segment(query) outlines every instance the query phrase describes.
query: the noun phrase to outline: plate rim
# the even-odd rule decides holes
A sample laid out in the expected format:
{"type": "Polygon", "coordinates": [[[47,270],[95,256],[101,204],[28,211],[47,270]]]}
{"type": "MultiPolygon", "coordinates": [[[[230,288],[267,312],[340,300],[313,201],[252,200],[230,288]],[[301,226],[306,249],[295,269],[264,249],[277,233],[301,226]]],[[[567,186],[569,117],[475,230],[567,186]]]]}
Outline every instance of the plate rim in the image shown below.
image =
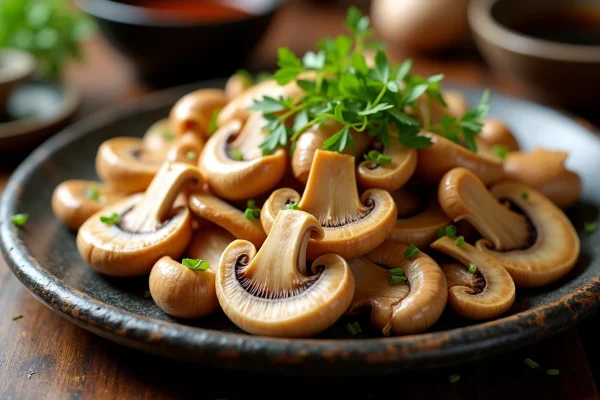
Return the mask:
{"type": "MultiPolygon", "coordinates": [[[[600,276],[595,277],[582,287],[545,305],[494,320],[448,330],[410,335],[361,339],[272,338],[193,327],[140,315],[100,301],[64,283],[39,264],[20,239],[20,230],[11,225],[9,216],[13,214],[21,191],[20,184],[31,177],[35,167],[61,148],[110,122],[163,106],[177,99],[180,94],[188,91],[222,84],[223,79],[213,79],[167,89],[114,105],[80,120],[45,141],[23,160],[8,180],[0,201],[0,249],[12,272],[31,294],[56,313],[87,330],[121,344],[164,356],[215,366],[240,370],[251,368],[253,372],[292,372],[296,374],[347,375],[358,373],[385,373],[408,369],[419,369],[446,366],[478,360],[522,347],[565,330],[600,308],[600,276]],[[343,371],[333,368],[313,368],[344,365],[343,371]],[[501,333],[503,338],[501,346],[496,336],[501,333]]],[[[584,123],[565,112],[491,89],[489,95],[534,105],[555,112],[579,125],[591,136],[600,141],[597,135],[584,123]]],[[[447,85],[455,88],[478,89],[478,85],[447,85]]]]}

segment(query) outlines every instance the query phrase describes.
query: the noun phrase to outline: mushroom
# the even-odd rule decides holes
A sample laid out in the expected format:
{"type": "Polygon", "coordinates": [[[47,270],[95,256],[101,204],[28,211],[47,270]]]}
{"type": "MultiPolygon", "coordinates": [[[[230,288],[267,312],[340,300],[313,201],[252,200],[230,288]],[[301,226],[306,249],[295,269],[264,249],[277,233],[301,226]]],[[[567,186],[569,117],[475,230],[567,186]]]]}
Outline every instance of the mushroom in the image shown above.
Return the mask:
{"type": "Polygon", "coordinates": [[[174,317],[188,319],[200,318],[215,313],[220,307],[216,295],[214,266],[201,259],[184,259],[182,264],[165,255],[157,261],[150,272],[149,281],[150,294],[158,307],[168,314],[174,317]]]}
{"type": "Polygon", "coordinates": [[[456,245],[454,240],[448,237],[442,237],[431,244],[432,248],[452,257],[464,265],[454,263],[441,265],[446,278],[448,287],[448,302],[452,309],[462,317],[474,320],[486,320],[494,318],[506,312],[513,305],[516,295],[515,284],[510,275],[503,267],[502,263],[494,257],[479,250],[466,242],[459,246],[456,245]]]}
{"type": "Polygon", "coordinates": [[[213,134],[207,142],[200,156],[199,166],[211,190],[220,197],[229,200],[242,200],[252,198],[273,188],[285,174],[287,161],[287,154],[285,149],[279,148],[272,154],[263,156],[259,145],[265,138],[267,134],[261,130],[266,122],[260,112],[254,112],[244,125],[239,119],[230,121],[213,134]],[[233,141],[230,139],[237,134],[233,141]]]}
{"type": "Polygon", "coordinates": [[[387,239],[388,240],[408,245],[413,244],[420,248],[427,248],[432,242],[436,240],[438,231],[451,224],[451,219],[444,213],[435,199],[431,199],[428,203],[424,210],[415,215],[398,218],[393,229],[387,239]]]}
{"type": "Polygon", "coordinates": [[[402,187],[412,176],[416,168],[417,162],[417,153],[416,149],[404,147],[396,138],[391,137],[389,144],[383,146],[383,156],[389,157],[389,162],[381,164],[371,160],[362,161],[357,168],[357,178],[360,185],[365,188],[377,188],[384,189],[388,191],[395,191],[402,187]]]}
{"type": "Polygon", "coordinates": [[[306,250],[309,240],[320,240],[326,235],[316,218],[305,212],[294,210],[282,210],[276,217],[272,230],[259,251],[248,241],[236,240],[228,246],[222,256],[217,271],[216,290],[220,305],[229,319],[241,329],[252,334],[283,337],[310,337],[333,325],[348,309],[354,293],[354,278],[347,262],[339,255],[327,254],[315,259],[310,268],[306,263],[306,250]]]}
{"type": "Polygon", "coordinates": [[[482,129],[478,136],[487,143],[492,146],[496,145],[503,146],[510,152],[521,150],[518,142],[511,131],[505,123],[498,119],[486,119],[482,121],[483,125],[482,129]]]}
{"type": "Polygon", "coordinates": [[[230,76],[226,83],[225,88],[225,94],[230,101],[240,95],[253,86],[253,84],[251,76],[244,73],[239,72],[230,76]]]}
{"type": "Polygon", "coordinates": [[[194,132],[203,143],[208,138],[209,124],[215,112],[221,109],[227,104],[228,100],[225,92],[219,89],[205,88],[189,93],[179,99],[172,108],[169,115],[170,122],[173,132],[176,137],[180,136],[187,132],[194,132]]]}
{"type": "Polygon", "coordinates": [[[251,242],[255,247],[260,248],[266,238],[266,234],[259,219],[251,220],[247,219],[244,212],[223,200],[206,191],[200,191],[191,194],[189,197],[189,206],[192,212],[202,218],[212,222],[226,230],[236,238],[251,242]]]}
{"type": "Polygon", "coordinates": [[[475,137],[475,142],[477,146],[477,153],[473,152],[466,148],[440,135],[434,134],[428,132],[424,132],[420,134],[430,138],[434,144],[426,148],[418,150],[418,160],[416,172],[417,176],[429,182],[437,183],[446,172],[456,167],[463,167],[472,171],[487,185],[497,181],[504,177],[504,172],[501,158],[492,151],[490,146],[485,143],[482,139],[475,137]]]}
{"type": "Polygon", "coordinates": [[[207,261],[215,271],[222,254],[228,245],[237,238],[225,229],[213,223],[206,221],[199,230],[193,237],[187,249],[187,256],[192,259],[199,259],[207,261]]]}
{"type": "Polygon", "coordinates": [[[464,95],[458,91],[454,90],[443,90],[441,93],[446,104],[446,106],[442,105],[436,100],[426,94],[418,98],[415,102],[415,106],[416,118],[427,127],[436,124],[440,123],[444,114],[457,118],[461,118],[469,109],[469,105],[464,95]]]}
{"type": "Polygon", "coordinates": [[[114,191],[111,187],[101,183],[93,181],[72,179],[63,182],[56,187],[52,196],[51,205],[54,215],[64,224],[70,229],[76,231],[89,217],[108,205],[125,197],[125,194],[114,191]]]}
{"type": "Polygon", "coordinates": [[[396,205],[397,209],[397,218],[404,218],[416,215],[423,209],[423,202],[421,197],[422,196],[415,194],[419,192],[414,192],[409,190],[405,187],[404,187],[390,193],[396,205]]]}
{"type": "Polygon", "coordinates": [[[536,148],[530,152],[515,152],[509,153],[504,163],[504,169],[508,178],[522,182],[535,188],[559,207],[564,209],[570,207],[578,201],[581,195],[582,189],[582,185],[580,177],[575,173],[566,168],[565,163],[568,157],[568,153],[564,151],[556,151],[540,148],[536,148]]]}
{"type": "MultiPolygon", "coordinates": [[[[292,170],[295,177],[301,182],[305,184],[307,181],[316,150],[321,149],[325,141],[341,129],[341,124],[334,120],[328,120],[321,125],[311,127],[300,135],[297,139],[291,161],[292,170]]],[[[353,147],[347,146],[342,153],[361,158],[372,142],[372,137],[363,133],[351,129],[351,135],[354,143],[353,147]]]]}
{"type": "Polygon", "coordinates": [[[477,176],[464,168],[454,168],[447,173],[440,182],[438,189],[438,200],[444,213],[455,222],[464,220],[468,222],[485,238],[492,242],[496,250],[505,251],[525,248],[531,244],[533,232],[527,217],[514,211],[497,201],[477,176]]]}
{"type": "Polygon", "coordinates": [[[203,147],[203,143],[201,139],[199,139],[197,135],[191,132],[188,132],[183,134],[169,150],[166,156],[166,161],[173,162],[184,162],[193,165],[197,165],[203,147]]]}
{"type": "Polygon", "coordinates": [[[427,255],[421,252],[409,259],[405,256],[408,246],[391,242],[387,242],[362,257],[354,258],[348,261],[355,277],[355,291],[352,303],[348,310],[349,315],[355,313],[366,307],[371,308],[371,323],[389,337],[392,332],[399,335],[423,332],[434,324],[443,312],[447,301],[448,291],[445,277],[437,263],[427,255]]]}
{"type": "MultiPolygon", "coordinates": [[[[394,227],[397,213],[395,204],[389,192],[381,189],[368,189],[359,197],[356,181],[354,156],[318,149],[315,155],[305,190],[301,199],[297,205],[298,210],[308,212],[317,218],[324,230],[324,238],[320,240],[309,240],[308,256],[311,260],[326,253],[334,253],[348,259],[362,255],[374,249],[382,243],[394,227]]],[[[296,203],[301,196],[293,189],[284,188],[273,192],[263,207],[261,213],[261,220],[264,230],[268,233],[278,213],[285,209],[285,204],[296,203]]]]}
{"type": "Polygon", "coordinates": [[[77,248],[84,261],[99,273],[115,276],[135,276],[149,273],[156,261],[165,255],[175,259],[184,252],[192,236],[192,217],[187,207],[173,208],[173,204],[180,193],[194,184],[201,185],[202,177],[198,168],[184,163],[171,163],[165,162],[160,169],[145,192],[129,196],[104,208],[93,215],[80,227],[77,237],[77,248]]]}
{"type": "Polygon", "coordinates": [[[502,181],[494,184],[487,190],[476,176],[463,168],[450,173],[440,185],[440,203],[443,196],[450,198],[455,197],[454,206],[447,208],[441,205],[451,218],[455,210],[466,211],[463,217],[469,216],[469,222],[484,238],[476,242],[476,247],[485,253],[495,258],[510,274],[518,287],[539,287],[553,282],[563,277],[575,266],[580,250],[580,240],[575,229],[563,211],[533,187],[517,181],[502,181]],[[523,212],[523,217],[502,204],[504,201],[523,212]]]}
{"type": "Polygon", "coordinates": [[[143,137],[143,151],[150,153],[159,153],[166,154],[175,141],[176,138],[171,130],[170,123],[168,118],[164,118],[152,124],[143,137]]]}

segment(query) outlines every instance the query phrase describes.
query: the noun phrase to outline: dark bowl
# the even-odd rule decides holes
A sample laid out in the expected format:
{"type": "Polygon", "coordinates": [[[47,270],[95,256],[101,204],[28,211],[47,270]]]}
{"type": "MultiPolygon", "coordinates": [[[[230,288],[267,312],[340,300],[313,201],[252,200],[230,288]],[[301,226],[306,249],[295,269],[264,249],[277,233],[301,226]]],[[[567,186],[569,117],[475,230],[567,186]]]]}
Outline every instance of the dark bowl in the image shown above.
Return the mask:
{"type": "MultiPolygon", "coordinates": [[[[495,71],[511,78],[519,83],[540,101],[574,109],[585,109],[597,105],[597,94],[600,89],[600,45],[586,44],[572,44],[556,38],[544,39],[524,33],[523,26],[531,28],[532,21],[538,21],[545,15],[566,15],[573,12],[573,6],[581,9],[579,18],[597,18],[596,24],[600,27],[600,0],[479,0],[469,2],[469,22],[473,32],[475,41],[483,56],[495,71]]],[[[553,36],[562,34],[560,27],[547,21],[553,36]]]]}
{"type": "Polygon", "coordinates": [[[245,16],[230,20],[215,20],[211,22],[188,20],[172,16],[158,10],[111,0],[75,0],[75,4],[82,10],[95,18],[101,32],[108,42],[132,63],[142,81],[152,86],[160,88],[182,84],[229,74],[242,67],[247,57],[265,33],[275,14],[286,0],[233,0],[221,1],[248,12],[245,16]]]}

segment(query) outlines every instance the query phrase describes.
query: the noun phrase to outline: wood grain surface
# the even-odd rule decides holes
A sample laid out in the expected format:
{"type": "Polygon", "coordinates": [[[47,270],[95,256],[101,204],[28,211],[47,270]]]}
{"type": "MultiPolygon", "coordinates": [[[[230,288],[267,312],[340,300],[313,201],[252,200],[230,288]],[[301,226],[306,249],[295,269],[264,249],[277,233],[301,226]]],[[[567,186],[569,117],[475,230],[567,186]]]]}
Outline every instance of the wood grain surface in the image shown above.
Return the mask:
{"type": "MultiPolygon", "coordinates": [[[[92,334],[64,320],[30,295],[11,273],[0,257],[0,399],[157,399],[180,398],[214,399],[253,398],[307,398],[323,394],[336,399],[589,399],[600,398],[596,385],[600,363],[600,348],[597,344],[599,316],[592,316],[576,327],[527,348],[488,360],[455,368],[381,377],[361,377],[353,379],[313,379],[247,374],[215,369],[208,370],[124,348],[92,334]],[[528,357],[539,363],[539,368],[531,369],[522,361],[528,357]],[[545,371],[556,368],[560,370],[559,376],[548,376],[545,371]],[[449,383],[451,373],[461,376],[457,383],[449,383]]],[[[137,82],[129,65],[98,36],[85,46],[86,64],[71,66],[67,79],[85,91],[85,103],[80,117],[126,98],[142,95],[150,90],[137,82]]],[[[254,69],[273,68],[276,47],[286,45],[298,52],[309,50],[320,37],[339,33],[345,9],[321,6],[314,2],[292,2],[278,17],[247,67],[254,69]]],[[[448,81],[483,85],[511,94],[526,97],[521,88],[491,73],[473,50],[468,47],[449,55],[433,57],[414,56],[416,70],[425,74],[444,72],[448,81]]],[[[0,161],[0,191],[20,159],[0,161]]],[[[397,52],[393,55],[398,58],[408,56],[397,52]]]]}

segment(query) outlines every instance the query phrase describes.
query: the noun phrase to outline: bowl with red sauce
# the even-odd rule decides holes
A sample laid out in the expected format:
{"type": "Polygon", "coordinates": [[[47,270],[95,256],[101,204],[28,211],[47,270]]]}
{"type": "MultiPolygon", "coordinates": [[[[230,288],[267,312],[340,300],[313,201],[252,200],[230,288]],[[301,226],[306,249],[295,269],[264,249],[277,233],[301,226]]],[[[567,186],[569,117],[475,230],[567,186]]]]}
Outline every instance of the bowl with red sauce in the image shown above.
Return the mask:
{"type": "Polygon", "coordinates": [[[154,87],[167,87],[210,78],[225,76],[242,67],[246,59],[265,33],[277,11],[282,7],[286,0],[75,0],[76,5],[85,12],[94,17],[103,35],[111,45],[133,64],[141,80],[154,87]]]}

